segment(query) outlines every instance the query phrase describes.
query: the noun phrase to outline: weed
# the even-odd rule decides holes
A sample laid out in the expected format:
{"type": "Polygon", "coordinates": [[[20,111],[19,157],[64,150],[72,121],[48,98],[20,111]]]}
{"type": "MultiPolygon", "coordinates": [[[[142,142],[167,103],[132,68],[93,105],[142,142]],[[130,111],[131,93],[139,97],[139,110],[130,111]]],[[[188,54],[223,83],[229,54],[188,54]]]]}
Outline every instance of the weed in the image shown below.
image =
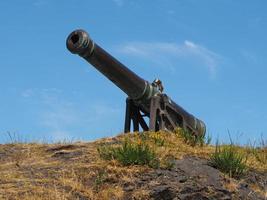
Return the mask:
{"type": "Polygon", "coordinates": [[[172,155],[167,155],[161,163],[161,168],[165,169],[170,170],[175,166],[175,157],[172,155]]]}
{"type": "Polygon", "coordinates": [[[99,170],[97,173],[97,175],[94,182],[94,186],[96,190],[99,190],[99,187],[105,182],[107,178],[107,174],[105,170],[99,170]]]}
{"type": "Polygon", "coordinates": [[[267,148],[263,149],[259,148],[260,149],[254,149],[253,153],[258,162],[265,164],[267,164],[267,148]]]}
{"type": "Polygon", "coordinates": [[[99,155],[104,159],[109,160],[114,159],[118,160],[121,164],[125,166],[130,165],[147,165],[151,167],[156,168],[159,166],[159,162],[154,151],[145,143],[142,140],[137,143],[132,142],[127,139],[121,144],[123,145],[116,147],[111,146],[103,145],[98,148],[99,155]]]}
{"type": "Polygon", "coordinates": [[[8,143],[11,144],[19,144],[26,143],[26,139],[22,138],[21,135],[17,134],[19,133],[13,132],[13,133],[8,131],[7,134],[9,141],[8,143]]]}
{"type": "Polygon", "coordinates": [[[206,145],[210,144],[211,140],[212,139],[210,135],[204,136],[206,135],[197,135],[191,134],[193,133],[188,130],[179,128],[174,130],[175,134],[176,134],[182,137],[185,143],[190,144],[188,145],[194,146],[198,145],[203,146],[205,143],[206,145]]]}
{"type": "Polygon", "coordinates": [[[112,146],[105,144],[103,144],[99,146],[98,145],[97,150],[101,158],[103,158],[105,160],[110,160],[114,159],[114,156],[116,148],[115,148],[112,146]]]}
{"type": "Polygon", "coordinates": [[[257,161],[263,164],[267,164],[267,141],[263,139],[263,138],[262,136],[258,146],[255,146],[255,143],[254,145],[250,145],[250,149],[249,147],[250,152],[254,155],[257,161]]]}
{"type": "Polygon", "coordinates": [[[149,132],[143,132],[141,133],[137,133],[136,135],[138,139],[139,137],[142,141],[143,142],[147,141],[149,138],[149,132]]]}
{"type": "Polygon", "coordinates": [[[227,146],[219,146],[217,141],[215,151],[211,156],[210,158],[211,164],[212,166],[227,174],[231,177],[238,177],[242,175],[246,170],[247,169],[246,164],[246,160],[247,160],[244,154],[240,153],[233,144],[231,144],[227,146]]]}
{"type": "Polygon", "coordinates": [[[165,138],[163,138],[159,132],[157,132],[151,136],[152,139],[156,145],[162,147],[160,146],[164,146],[165,142],[165,138]]]}
{"type": "Polygon", "coordinates": [[[207,145],[211,144],[212,138],[213,137],[209,134],[205,135],[205,144],[207,145]]]}

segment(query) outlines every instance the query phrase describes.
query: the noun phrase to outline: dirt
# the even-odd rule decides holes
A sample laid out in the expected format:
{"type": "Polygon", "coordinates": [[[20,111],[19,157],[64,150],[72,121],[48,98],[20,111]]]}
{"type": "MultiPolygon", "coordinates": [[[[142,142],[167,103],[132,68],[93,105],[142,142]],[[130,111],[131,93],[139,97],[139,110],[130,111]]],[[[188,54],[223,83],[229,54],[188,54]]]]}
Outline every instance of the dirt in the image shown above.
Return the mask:
{"type": "Polygon", "coordinates": [[[250,169],[243,176],[238,179],[230,178],[211,166],[208,159],[202,158],[195,156],[184,156],[180,159],[173,160],[173,167],[169,169],[158,168],[154,169],[144,166],[122,166],[115,162],[108,162],[100,159],[96,150],[96,144],[83,144],[57,145],[37,145],[33,146],[21,145],[5,145],[0,148],[0,199],[20,199],[24,194],[25,199],[38,193],[36,188],[40,190],[37,198],[33,197],[30,199],[48,199],[46,195],[50,195],[49,199],[62,199],[62,195],[66,195],[64,199],[91,200],[100,199],[147,200],[145,199],[158,200],[230,200],[232,199],[266,200],[267,188],[267,171],[258,171],[250,169]],[[104,197],[105,191],[111,190],[110,196],[104,197]]]}
{"type": "MultiPolygon", "coordinates": [[[[125,184],[124,191],[131,192],[140,189],[150,191],[149,195],[149,199],[160,200],[162,199],[167,200],[205,200],[212,199],[216,200],[220,199],[224,200],[239,199],[247,199],[264,200],[265,198],[254,192],[254,190],[249,187],[249,184],[257,184],[261,185],[263,189],[267,190],[267,173],[248,172],[245,177],[245,179],[239,180],[231,179],[225,176],[218,170],[210,166],[208,161],[206,160],[194,157],[187,157],[180,160],[177,160],[173,169],[169,170],[158,169],[146,174],[137,176],[134,184],[130,185],[125,184]],[[230,189],[225,186],[230,183],[231,181],[235,188],[230,189]]],[[[131,199],[131,195],[126,195],[125,199],[131,199]]]]}

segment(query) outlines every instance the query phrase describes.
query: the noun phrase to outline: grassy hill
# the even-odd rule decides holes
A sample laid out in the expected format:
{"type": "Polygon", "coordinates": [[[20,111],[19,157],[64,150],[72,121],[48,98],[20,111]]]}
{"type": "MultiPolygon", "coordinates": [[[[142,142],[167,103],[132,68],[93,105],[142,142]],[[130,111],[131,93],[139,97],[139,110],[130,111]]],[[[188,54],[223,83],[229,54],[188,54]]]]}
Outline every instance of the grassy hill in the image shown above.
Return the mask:
{"type": "Polygon", "coordinates": [[[27,143],[14,142],[10,144],[0,145],[0,199],[23,199],[27,200],[46,199],[78,199],[82,200],[91,199],[101,200],[110,199],[267,199],[267,148],[263,140],[260,147],[242,147],[233,144],[212,146],[203,138],[191,137],[182,130],[178,130],[174,133],[162,132],[150,132],[119,135],[115,137],[101,139],[93,142],[57,143],[53,144],[27,143]]]}

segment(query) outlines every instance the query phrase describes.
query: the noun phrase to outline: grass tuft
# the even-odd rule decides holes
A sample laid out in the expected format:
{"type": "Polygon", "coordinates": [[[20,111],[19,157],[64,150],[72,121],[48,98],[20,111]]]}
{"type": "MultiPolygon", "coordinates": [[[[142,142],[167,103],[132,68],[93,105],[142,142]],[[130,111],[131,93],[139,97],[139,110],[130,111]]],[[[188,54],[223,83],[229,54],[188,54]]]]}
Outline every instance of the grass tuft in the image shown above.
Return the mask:
{"type": "Polygon", "coordinates": [[[159,133],[161,132],[156,132],[156,133],[151,135],[151,138],[154,142],[154,144],[160,147],[164,146],[165,142],[165,138],[161,136],[163,135],[159,133]]]}
{"type": "Polygon", "coordinates": [[[159,161],[154,151],[150,148],[148,144],[147,144],[141,140],[137,143],[134,143],[127,139],[125,140],[124,140],[121,146],[116,147],[110,146],[106,144],[98,147],[98,151],[101,158],[108,160],[114,159],[119,161],[122,165],[126,166],[131,165],[147,165],[154,168],[158,168],[159,166],[159,161]]]}
{"type": "Polygon", "coordinates": [[[161,164],[161,168],[164,169],[170,170],[173,169],[174,165],[175,167],[175,162],[176,160],[174,156],[172,155],[166,155],[164,159],[162,160],[161,164]]]}
{"type": "Polygon", "coordinates": [[[258,145],[256,147],[255,143],[254,145],[250,145],[249,150],[248,154],[249,153],[252,153],[258,162],[263,163],[261,164],[267,165],[267,140],[264,140],[263,136],[262,138],[261,136],[261,140],[260,140],[258,145]]]}
{"type": "Polygon", "coordinates": [[[196,146],[197,145],[202,146],[210,144],[211,140],[212,139],[210,135],[196,135],[192,134],[189,130],[181,129],[182,128],[178,128],[173,132],[178,135],[182,137],[185,143],[186,143],[192,146],[196,146]]]}
{"type": "Polygon", "coordinates": [[[96,177],[94,181],[94,187],[97,191],[99,190],[101,185],[106,181],[107,177],[107,172],[104,170],[99,170],[97,173],[96,177]]]}
{"type": "Polygon", "coordinates": [[[219,146],[217,141],[215,151],[212,155],[211,153],[210,161],[212,166],[227,174],[231,177],[239,177],[244,174],[244,173],[247,169],[246,162],[247,159],[245,155],[239,152],[236,147],[232,144],[225,146],[219,146]]]}

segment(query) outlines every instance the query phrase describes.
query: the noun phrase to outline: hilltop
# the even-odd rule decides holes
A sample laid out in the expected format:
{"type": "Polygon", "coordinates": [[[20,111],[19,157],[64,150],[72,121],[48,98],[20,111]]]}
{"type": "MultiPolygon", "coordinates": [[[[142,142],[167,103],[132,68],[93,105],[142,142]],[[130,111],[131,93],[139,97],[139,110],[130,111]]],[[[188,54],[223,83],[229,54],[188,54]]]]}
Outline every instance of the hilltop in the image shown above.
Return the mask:
{"type": "Polygon", "coordinates": [[[15,143],[0,145],[0,199],[8,199],[13,200],[22,199],[28,200],[45,199],[76,199],[82,200],[93,199],[97,200],[114,199],[212,199],[267,199],[267,146],[257,147],[242,147],[235,145],[222,145],[218,147],[207,144],[202,140],[198,141],[179,133],[155,132],[147,132],[145,133],[122,134],[111,138],[105,138],[92,142],[58,143],[51,144],[37,143],[15,143]],[[229,150],[239,158],[240,163],[234,164],[239,170],[229,172],[224,168],[216,167],[216,159],[215,152],[224,154],[229,150]]]}

